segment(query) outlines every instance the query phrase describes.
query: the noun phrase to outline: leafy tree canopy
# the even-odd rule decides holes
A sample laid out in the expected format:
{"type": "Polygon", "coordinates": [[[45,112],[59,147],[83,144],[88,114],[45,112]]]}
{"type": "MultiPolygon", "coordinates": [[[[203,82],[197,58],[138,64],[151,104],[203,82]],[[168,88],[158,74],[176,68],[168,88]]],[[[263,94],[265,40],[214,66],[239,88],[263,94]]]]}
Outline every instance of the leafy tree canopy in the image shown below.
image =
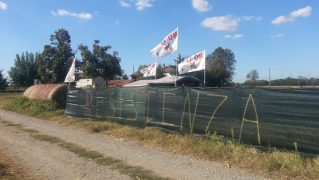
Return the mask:
{"type": "Polygon", "coordinates": [[[121,59],[118,55],[118,52],[115,51],[111,53],[107,52],[111,49],[111,46],[101,46],[99,40],[95,40],[93,46],[93,51],[89,50],[88,46],[82,45],[78,46],[81,53],[82,59],[81,66],[80,68],[83,72],[85,76],[92,77],[102,76],[105,79],[115,79],[117,75],[118,76],[122,76],[122,70],[120,64],[121,59]]]}
{"type": "Polygon", "coordinates": [[[71,38],[68,31],[64,29],[59,29],[53,33],[50,37],[50,44],[44,46],[43,51],[37,59],[39,61],[38,72],[40,78],[43,83],[59,83],[63,82],[70,66],[72,62],[72,57],[75,55],[72,53],[71,42],[71,38]]]}
{"type": "Polygon", "coordinates": [[[247,81],[248,84],[252,85],[256,85],[256,82],[259,78],[259,74],[257,70],[253,70],[251,71],[246,75],[247,81]]]}
{"type": "MultiPolygon", "coordinates": [[[[13,68],[12,66],[8,73],[11,79],[13,86],[18,87],[27,87],[33,85],[34,81],[34,79],[38,79],[37,72],[37,63],[35,59],[35,57],[33,53],[26,52],[21,54],[21,57],[18,53],[16,56],[15,62],[13,68]]],[[[38,54],[35,55],[38,56],[38,54]]]]}
{"type": "Polygon", "coordinates": [[[209,86],[219,86],[219,87],[230,83],[234,74],[235,67],[236,61],[234,53],[229,49],[224,49],[220,47],[218,47],[212,54],[208,54],[206,58],[206,85],[209,86]]]}
{"type": "Polygon", "coordinates": [[[0,90],[4,90],[7,86],[7,80],[8,79],[4,78],[3,72],[2,74],[3,70],[1,68],[0,71],[0,90]]]}

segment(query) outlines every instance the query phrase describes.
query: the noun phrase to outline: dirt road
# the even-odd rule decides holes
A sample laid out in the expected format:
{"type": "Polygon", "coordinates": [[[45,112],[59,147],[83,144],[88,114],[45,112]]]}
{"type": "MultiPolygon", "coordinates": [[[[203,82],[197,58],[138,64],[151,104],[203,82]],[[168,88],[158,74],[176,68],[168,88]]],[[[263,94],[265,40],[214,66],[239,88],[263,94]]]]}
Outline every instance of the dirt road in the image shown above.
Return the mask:
{"type": "MultiPolygon", "coordinates": [[[[229,168],[222,164],[197,159],[193,157],[181,155],[163,151],[159,148],[141,146],[131,142],[100,134],[94,134],[83,130],[61,125],[55,122],[41,120],[21,115],[16,113],[0,110],[0,121],[24,125],[23,127],[35,129],[41,133],[57,137],[65,141],[76,144],[85,148],[99,152],[106,156],[122,160],[133,166],[141,166],[146,169],[161,177],[168,177],[174,179],[266,179],[266,178],[240,170],[229,168]]],[[[30,137],[27,132],[18,131],[18,128],[8,126],[4,123],[0,123],[0,147],[4,147],[7,155],[16,159],[33,174],[44,179],[129,179],[133,178],[123,174],[113,168],[97,164],[93,161],[81,158],[73,153],[61,148],[54,144],[38,141],[30,137]]]]}

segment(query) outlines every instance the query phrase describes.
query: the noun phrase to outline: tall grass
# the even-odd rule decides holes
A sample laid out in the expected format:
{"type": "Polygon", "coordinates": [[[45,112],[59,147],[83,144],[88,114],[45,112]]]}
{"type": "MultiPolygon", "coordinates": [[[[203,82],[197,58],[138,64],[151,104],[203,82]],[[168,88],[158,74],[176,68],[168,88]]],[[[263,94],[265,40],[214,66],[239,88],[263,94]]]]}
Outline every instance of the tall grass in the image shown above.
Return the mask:
{"type": "Polygon", "coordinates": [[[25,97],[19,97],[9,102],[5,107],[8,110],[13,111],[31,116],[44,117],[51,117],[55,115],[63,115],[63,109],[58,108],[58,104],[51,100],[35,100],[29,99],[25,97]]]}

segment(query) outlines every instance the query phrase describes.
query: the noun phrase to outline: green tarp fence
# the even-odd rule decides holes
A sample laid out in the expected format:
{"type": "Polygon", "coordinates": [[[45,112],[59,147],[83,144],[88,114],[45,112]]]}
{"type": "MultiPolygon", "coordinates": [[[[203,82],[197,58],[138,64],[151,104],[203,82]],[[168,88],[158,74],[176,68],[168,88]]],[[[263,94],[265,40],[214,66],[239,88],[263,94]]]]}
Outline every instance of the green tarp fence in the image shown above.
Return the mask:
{"type": "Polygon", "coordinates": [[[192,88],[186,87],[182,88],[142,87],[124,87],[122,88],[86,89],[74,89],[69,91],[65,113],[66,115],[99,120],[110,120],[140,126],[156,126],[186,133],[193,134],[201,134],[216,133],[230,139],[235,139],[243,143],[268,147],[273,147],[290,150],[294,148],[294,143],[298,143],[298,150],[303,152],[319,154],[319,89],[264,89],[226,88],[192,88]]]}

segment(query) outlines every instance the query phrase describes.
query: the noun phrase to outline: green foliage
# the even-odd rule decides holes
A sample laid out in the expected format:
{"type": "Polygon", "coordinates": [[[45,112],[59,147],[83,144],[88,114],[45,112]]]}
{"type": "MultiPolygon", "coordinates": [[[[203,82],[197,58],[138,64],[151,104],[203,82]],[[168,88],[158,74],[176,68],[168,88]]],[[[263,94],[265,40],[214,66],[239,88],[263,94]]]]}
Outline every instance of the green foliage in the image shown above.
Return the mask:
{"type": "Polygon", "coordinates": [[[0,90],[4,90],[7,86],[7,79],[5,78],[4,77],[2,73],[4,71],[0,69],[0,90]]]}
{"type": "MultiPolygon", "coordinates": [[[[35,57],[33,53],[26,52],[21,54],[21,57],[18,53],[16,56],[15,62],[13,68],[12,66],[10,70],[8,73],[11,79],[13,86],[18,87],[27,87],[33,85],[34,81],[34,79],[38,79],[37,70],[37,63],[35,59],[35,57]]],[[[35,55],[38,56],[38,54],[35,55]]]]}
{"type": "Polygon", "coordinates": [[[64,29],[59,29],[53,33],[50,37],[50,41],[51,41],[50,45],[45,45],[43,50],[41,54],[37,58],[39,65],[37,70],[42,83],[59,83],[64,81],[65,77],[70,66],[72,62],[72,58],[74,55],[71,48],[71,38],[68,31],[64,29]]]}
{"type": "Polygon", "coordinates": [[[246,83],[250,85],[256,85],[256,81],[259,79],[259,75],[257,70],[253,70],[251,71],[246,75],[247,81],[246,83]]]}
{"type": "Polygon", "coordinates": [[[89,50],[88,46],[82,45],[78,46],[81,53],[82,58],[82,62],[81,63],[80,68],[84,73],[85,76],[92,77],[102,76],[104,79],[108,79],[108,80],[117,78],[115,77],[117,76],[121,76],[122,72],[120,64],[121,59],[116,51],[112,53],[107,52],[111,49],[111,46],[101,46],[99,40],[95,40],[93,46],[93,51],[89,50]]]}
{"type": "Polygon", "coordinates": [[[122,77],[123,80],[128,80],[129,79],[127,75],[128,74],[124,74],[122,77]]]}
{"type": "Polygon", "coordinates": [[[158,64],[157,66],[156,73],[156,79],[158,79],[164,77],[164,70],[163,72],[164,68],[162,64],[158,64]]]}
{"type": "Polygon", "coordinates": [[[36,115],[43,114],[51,112],[54,112],[58,110],[58,106],[55,102],[47,100],[32,100],[25,97],[19,97],[9,103],[7,109],[13,111],[29,115],[36,115]]]}
{"type": "Polygon", "coordinates": [[[218,47],[212,54],[208,54],[206,58],[206,84],[209,86],[222,86],[226,84],[231,82],[234,74],[235,66],[236,61],[234,53],[229,49],[224,49],[220,47],[218,47]]]}

